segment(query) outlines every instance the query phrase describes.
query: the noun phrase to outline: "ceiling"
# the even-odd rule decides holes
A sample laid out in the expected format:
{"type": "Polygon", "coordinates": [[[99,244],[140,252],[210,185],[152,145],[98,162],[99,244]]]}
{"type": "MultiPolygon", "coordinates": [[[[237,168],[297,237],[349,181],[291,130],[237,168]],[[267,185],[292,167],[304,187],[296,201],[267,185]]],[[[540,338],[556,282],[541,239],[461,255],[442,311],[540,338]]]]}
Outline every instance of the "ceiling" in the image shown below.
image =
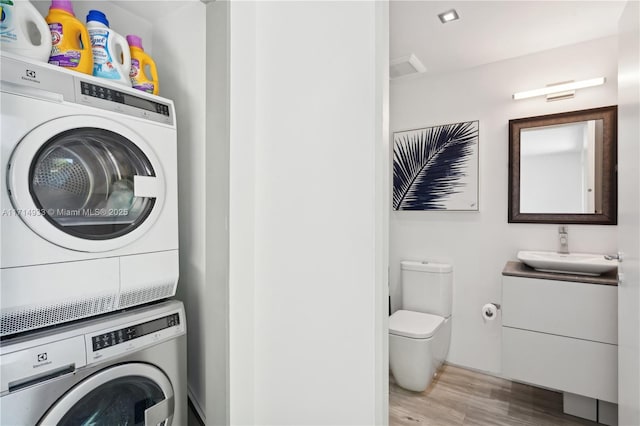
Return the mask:
{"type": "Polygon", "coordinates": [[[427,75],[464,69],[567,45],[617,34],[618,21],[627,1],[481,1],[400,1],[392,0],[390,6],[390,60],[415,54],[427,69],[427,75]],[[461,18],[443,25],[437,15],[454,8],[461,18]]]}

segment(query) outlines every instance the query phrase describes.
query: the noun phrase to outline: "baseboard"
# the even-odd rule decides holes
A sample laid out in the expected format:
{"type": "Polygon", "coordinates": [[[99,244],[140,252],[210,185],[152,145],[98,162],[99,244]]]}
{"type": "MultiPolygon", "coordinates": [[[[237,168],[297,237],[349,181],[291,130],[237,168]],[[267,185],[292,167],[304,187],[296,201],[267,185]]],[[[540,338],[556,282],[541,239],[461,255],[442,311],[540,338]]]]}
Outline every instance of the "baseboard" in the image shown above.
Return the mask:
{"type": "Polygon", "coordinates": [[[464,369],[498,378],[511,381],[512,379],[504,376],[500,373],[479,369],[460,364],[454,363],[447,360],[448,361],[444,361],[444,364],[464,369]]]}

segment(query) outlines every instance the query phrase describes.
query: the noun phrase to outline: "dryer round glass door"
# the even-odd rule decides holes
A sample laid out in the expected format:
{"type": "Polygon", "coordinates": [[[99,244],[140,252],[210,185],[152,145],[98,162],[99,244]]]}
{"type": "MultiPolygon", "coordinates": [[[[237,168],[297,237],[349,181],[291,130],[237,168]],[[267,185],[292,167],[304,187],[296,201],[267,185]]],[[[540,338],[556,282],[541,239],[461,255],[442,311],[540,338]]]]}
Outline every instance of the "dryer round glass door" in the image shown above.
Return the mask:
{"type": "Polygon", "coordinates": [[[164,184],[161,168],[151,148],[142,137],[123,125],[100,117],[81,117],[75,116],[51,121],[34,129],[22,139],[11,157],[8,182],[12,201],[18,210],[27,213],[21,215],[26,224],[35,232],[54,244],[80,251],[106,251],[122,247],[142,235],[155,219],[162,203],[164,184]]]}
{"type": "Polygon", "coordinates": [[[99,240],[115,238],[130,232],[142,223],[152,209],[155,198],[134,197],[134,180],[138,177],[155,177],[154,169],[147,158],[137,146],[122,136],[109,130],[94,128],[79,128],[58,134],[45,143],[33,159],[29,175],[30,192],[37,206],[46,213],[45,217],[55,226],[67,233],[82,238],[99,240]]]}
{"type": "Polygon", "coordinates": [[[131,363],[108,368],[90,376],[72,389],[60,399],[56,403],[45,415],[38,424],[43,426],[53,424],[60,426],[103,426],[124,425],[139,426],[158,425],[167,426],[171,425],[174,412],[174,393],[170,382],[162,371],[148,364],[131,363]]]}

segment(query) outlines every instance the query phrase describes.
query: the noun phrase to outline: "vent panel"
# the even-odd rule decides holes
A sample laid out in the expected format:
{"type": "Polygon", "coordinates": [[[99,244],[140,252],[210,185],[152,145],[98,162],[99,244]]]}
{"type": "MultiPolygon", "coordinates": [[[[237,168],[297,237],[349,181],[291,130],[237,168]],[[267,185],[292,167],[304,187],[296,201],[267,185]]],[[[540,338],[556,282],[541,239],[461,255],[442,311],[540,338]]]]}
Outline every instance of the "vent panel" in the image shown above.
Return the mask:
{"type": "Polygon", "coordinates": [[[121,309],[166,298],[171,297],[175,294],[175,283],[169,283],[169,284],[138,289],[125,292],[121,294],[118,306],[118,309],[121,309]]]}
{"type": "Polygon", "coordinates": [[[115,294],[106,296],[63,302],[46,306],[30,307],[8,312],[3,312],[0,317],[0,336],[6,336],[27,331],[50,326],[105,313],[112,311],[114,308],[116,298],[115,294]]]}
{"type": "Polygon", "coordinates": [[[412,75],[420,74],[426,72],[426,68],[418,58],[413,54],[405,57],[398,58],[390,61],[390,79],[395,79],[412,75]]]}

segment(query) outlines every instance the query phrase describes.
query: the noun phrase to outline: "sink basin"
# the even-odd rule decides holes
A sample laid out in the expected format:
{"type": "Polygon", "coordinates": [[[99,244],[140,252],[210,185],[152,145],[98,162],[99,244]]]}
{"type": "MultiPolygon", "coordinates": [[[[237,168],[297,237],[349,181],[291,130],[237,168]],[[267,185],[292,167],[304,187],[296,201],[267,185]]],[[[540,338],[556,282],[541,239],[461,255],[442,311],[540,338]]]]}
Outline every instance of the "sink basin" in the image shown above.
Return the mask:
{"type": "Polygon", "coordinates": [[[572,274],[596,276],[606,272],[617,268],[617,260],[608,260],[601,254],[572,253],[566,254],[561,254],[556,252],[542,251],[519,251],[517,256],[520,261],[533,268],[539,271],[572,274]]]}

